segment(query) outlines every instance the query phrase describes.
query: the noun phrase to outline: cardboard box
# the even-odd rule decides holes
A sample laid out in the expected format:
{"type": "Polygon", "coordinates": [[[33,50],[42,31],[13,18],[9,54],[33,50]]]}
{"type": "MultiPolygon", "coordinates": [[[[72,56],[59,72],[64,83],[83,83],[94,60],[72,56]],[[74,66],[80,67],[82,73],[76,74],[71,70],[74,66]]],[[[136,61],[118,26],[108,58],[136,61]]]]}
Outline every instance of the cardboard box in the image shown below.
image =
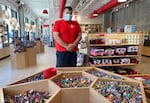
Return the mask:
{"type": "Polygon", "coordinates": [[[27,56],[28,66],[32,66],[36,65],[37,62],[36,57],[36,51],[34,47],[32,48],[26,48],[27,56]]]}
{"type": "Polygon", "coordinates": [[[129,33],[133,32],[136,32],[136,26],[134,25],[125,25],[124,28],[124,32],[131,32],[129,33]]]}
{"type": "MultiPolygon", "coordinates": [[[[2,95],[4,96],[8,95],[9,96],[13,96],[13,95],[22,93],[24,91],[28,90],[32,90],[42,92],[48,92],[53,95],[45,102],[48,103],[52,103],[50,102],[53,97],[55,97],[56,94],[60,92],[60,88],[50,81],[48,80],[42,80],[44,81],[40,81],[31,83],[21,84],[13,86],[10,86],[3,88],[3,92],[2,95]]],[[[5,101],[3,100],[5,99],[1,100],[2,101],[5,101]]],[[[5,102],[1,102],[3,103],[5,102]]]]}
{"type": "Polygon", "coordinates": [[[17,69],[21,69],[27,67],[28,63],[27,58],[27,53],[25,52],[21,52],[23,53],[12,53],[11,56],[11,63],[13,67],[17,69]]]}

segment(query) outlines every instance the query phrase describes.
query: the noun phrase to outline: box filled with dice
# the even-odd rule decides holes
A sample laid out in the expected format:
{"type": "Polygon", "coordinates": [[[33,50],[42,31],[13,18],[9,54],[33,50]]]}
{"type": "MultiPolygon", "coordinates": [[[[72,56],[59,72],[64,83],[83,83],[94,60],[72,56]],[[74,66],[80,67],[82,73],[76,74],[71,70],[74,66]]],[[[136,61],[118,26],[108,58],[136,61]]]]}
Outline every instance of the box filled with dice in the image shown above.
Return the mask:
{"type": "Polygon", "coordinates": [[[59,73],[51,78],[50,79],[33,81],[29,82],[12,85],[1,88],[0,89],[0,102],[3,103],[147,103],[143,85],[142,82],[126,77],[115,74],[98,68],[92,67],[81,67],[81,71],[79,66],[75,68],[67,68],[63,68],[62,72],[59,67],[58,69],[59,73]]]}
{"type": "Polygon", "coordinates": [[[140,81],[143,83],[146,96],[148,103],[150,102],[150,74],[138,74],[136,75],[127,75],[127,77],[140,81]]]}

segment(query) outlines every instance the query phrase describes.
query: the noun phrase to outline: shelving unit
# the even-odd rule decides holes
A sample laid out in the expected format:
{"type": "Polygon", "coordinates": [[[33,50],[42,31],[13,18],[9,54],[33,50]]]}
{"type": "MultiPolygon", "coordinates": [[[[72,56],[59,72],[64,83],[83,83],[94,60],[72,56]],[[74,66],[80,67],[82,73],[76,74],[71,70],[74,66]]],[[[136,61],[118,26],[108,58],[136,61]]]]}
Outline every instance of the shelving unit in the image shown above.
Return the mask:
{"type": "Polygon", "coordinates": [[[80,24],[80,25],[82,32],[95,33],[103,31],[102,30],[102,25],[100,24],[80,24]]]}
{"type": "Polygon", "coordinates": [[[141,54],[142,38],[142,34],[138,33],[100,33],[98,34],[89,34],[88,37],[88,51],[89,61],[89,65],[98,67],[107,66],[133,66],[138,64],[141,60],[141,54]],[[124,63],[126,64],[118,63],[113,63],[114,59],[120,61],[124,61],[120,59],[128,59],[130,63],[124,63]],[[120,51],[119,52],[125,52],[122,54],[116,54],[118,47],[120,51]],[[108,59],[111,63],[106,64],[104,63],[100,63],[103,61],[108,61],[108,59]],[[91,62],[91,61],[97,59],[98,65],[96,62],[96,64],[91,62]],[[97,52],[97,54],[92,55],[92,53],[94,49],[98,49],[93,53],[97,52]],[[129,50],[130,47],[132,51],[137,50],[137,52],[128,52],[129,50]],[[105,53],[105,52],[109,52],[107,53],[109,54],[105,53]],[[113,54],[110,54],[108,53],[112,53],[113,54]],[[132,62],[133,60],[134,62],[134,63],[132,62]],[[122,48],[122,51],[121,50],[122,48]]]}
{"type": "Polygon", "coordinates": [[[113,56],[95,56],[97,57],[93,56],[89,56],[89,57],[94,58],[114,58],[117,57],[115,58],[120,57],[138,57],[138,55],[123,55],[119,56],[115,55],[113,56]]]}
{"type": "Polygon", "coordinates": [[[138,46],[140,44],[111,44],[113,45],[107,44],[90,44],[90,46],[94,46],[92,47],[99,46],[97,47],[102,46],[138,46]]]}
{"type": "Polygon", "coordinates": [[[8,32],[8,28],[6,24],[4,23],[2,24],[0,24],[0,59],[2,59],[10,55],[9,46],[9,41],[8,32]]]}
{"type": "Polygon", "coordinates": [[[90,66],[100,67],[98,66],[102,67],[100,66],[133,66],[138,65],[134,63],[126,64],[112,64],[114,65],[110,64],[100,65],[95,65],[90,63],[90,66]]]}

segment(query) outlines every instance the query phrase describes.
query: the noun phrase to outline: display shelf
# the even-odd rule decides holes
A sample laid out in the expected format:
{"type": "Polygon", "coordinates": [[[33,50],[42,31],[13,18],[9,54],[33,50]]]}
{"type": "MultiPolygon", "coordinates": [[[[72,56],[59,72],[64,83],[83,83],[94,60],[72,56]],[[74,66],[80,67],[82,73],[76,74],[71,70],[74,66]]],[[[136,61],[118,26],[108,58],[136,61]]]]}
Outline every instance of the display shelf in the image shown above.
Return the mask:
{"type": "Polygon", "coordinates": [[[88,74],[84,72],[77,71],[75,72],[76,71],[72,72],[62,73],[58,75],[53,77],[51,80],[55,83],[62,88],[81,88],[90,87],[90,86],[95,79],[96,79],[95,77],[88,74]],[[75,84],[78,83],[80,84],[75,84]]]}
{"type": "MultiPolygon", "coordinates": [[[[144,85],[140,82],[135,81],[134,83],[133,81],[131,82],[132,81],[121,80],[105,79],[103,79],[99,78],[92,87],[93,89],[99,93],[99,95],[101,95],[105,97],[111,102],[118,100],[118,98],[117,100],[118,96],[116,97],[115,95],[116,94],[111,93],[112,92],[107,89],[111,88],[109,89],[114,89],[115,91],[115,93],[120,89],[121,90],[123,89],[122,86],[128,87],[129,88],[130,86],[130,90],[132,87],[133,91],[130,91],[131,92],[133,92],[130,94],[134,93],[135,95],[131,95],[130,98],[130,100],[134,100],[132,99],[136,97],[133,97],[137,95],[138,96],[140,97],[142,101],[140,102],[139,99],[137,99],[136,103],[139,101],[139,103],[143,103],[147,103],[147,102],[143,86],[144,85]],[[105,92],[104,88],[105,90],[106,88],[106,92],[110,94],[111,96],[108,95],[107,97],[107,94],[103,94],[106,93],[101,90],[104,90],[105,92]],[[136,90],[139,92],[136,92],[136,95],[135,92],[134,91],[136,90]],[[114,86],[113,88],[111,87],[114,86]],[[115,88],[116,86],[116,90],[115,88]],[[142,96],[139,96],[140,95],[142,96]]],[[[120,101],[121,102],[123,98],[124,99],[125,99],[125,96],[121,94],[126,92],[124,91],[126,91],[127,94],[127,90],[129,92],[129,90],[127,89],[125,90],[122,91],[123,92],[119,91],[120,93],[120,98],[122,98],[120,101]]],[[[126,102],[128,102],[127,100],[126,102]]],[[[128,99],[129,101],[129,98],[128,99]]]]}
{"type": "MultiPolygon", "coordinates": [[[[67,72],[82,71],[84,71],[94,68],[92,67],[79,67],[81,68],[77,67],[71,67],[73,68],[67,67],[59,67],[61,68],[57,68],[57,75],[64,72],[66,73],[67,72]]],[[[27,80],[36,76],[40,74],[43,74],[43,71],[39,71],[41,72],[35,73],[33,74],[24,78],[13,82],[8,85],[8,86],[13,85],[25,83],[27,83],[27,80]]],[[[40,80],[35,80],[38,81],[40,80]]],[[[32,80],[31,82],[33,82],[32,80]]]]}
{"type": "Polygon", "coordinates": [[[140,44],[90,44],[90,46],[94,47],[105,46],[138,46],[140,44]]]}
{"type": "Polygon", "coordinates": [[[148,103],[150,103],[150,86],[146,87],[148,86],[144,87],[146,98],[148,103]]]}
{"type": "Polygon", "coordinates": [[[109,66],[132,66],[139,65],[134,63],[128,64],[111,64],[105,65],[107,64],[103,65],[102,64],[96,65],[89,62],[90,66],[96,67],[109,66]]]}
{"type": "Polygon", "coordinates": [[[12,51],[11,56],[11,64],[14,68],[19,69],[26,68],[28,66],[27,53],[26,52],[18,53],[13,53],[12,51]]]}
{"type": "Polygon", "coordinates": [[[98,67],[101,66],[133,66],[138,64],[141,60],[141,54],[142,38],[142,34],[138,33],[100,33],[98,34],[89,34],[88,37],[88,52],[89,60],[89,65],[98,67]],[[100,59],[102,60],[99,62],[105,62],[109,60],[103,60],[105,59],[109,59],[110,62],[112,58],[116,58],[116,61],[118,57],[119,58],[125,58],[117,61],[124,62],[122,61],[126,58],[130,59],[130,64],[128,63],[124,64],[120,63],[115,64],[101,63],[98,65],[96,65],[92,64],[93,60],[100,59]],[[131,59],[135,59],[137,62],[138,63],[131,62],[131,59]],[[109,54],[113,56],[106,56],[109,54]],[[94,55],[91,55],[92,54],[94,55]],[[98,56],[99,55],[101,56],[98,56]]]}
{"type": "Polygon", "coordinates": [[[150,87],[150,74],[138,74],[134,75],[127,75],[125,76],[135,80],[141,81],[143,83],[144,87],[150,87]]]}
{"type": "Polygon", "coordinates": [[[81,29],[83,33],[86,32],[91,33],[95,33],[103,31],[102,30],[102,25],[100,24],[80,24],[81,29]]]}
{"type": "Polygon", "coordinates": [[[28,65],[29,66],[33,66],[37,64],[36,51],[35,47],[30,47],[32,48],[26,48],[27,57],[28,65]]]}
{"type": "Polygon", "coordinates": [[[37,81],[45,79],[44,78],[40,78],[40,77],[35,80],[31,80],[31,78],[33,78],[39,75],[39,76],[44,74],[42,73],[44,72],[39,72],[37,73],[36,73],[25,78],[21,79],[9,84],[8,86],[13,85],[25,83],[30,82],[37,81]]]}
{"type": "MultiPolygon", "coordinates": [[[[3,103],[4,103],[4,96],[9,95],[11,96],[20,93],[24,92],[22,91],[32,90],[44,92],[48,92],[53,95],[44,103],[111,103],[108,99],[101,94],[96,91],[94,87],[98,80],[105,81],[117,82],[120,81],[129,85],[134,86],[138,84],[140,85],[141,94],[143,100],[144,101],[139,103],[147,103],[145,100],[145,94],[143,84],[140,82],[117,74],[106,71],[95,67],[78,67],[75,68],[69,67],[65,69],[65,66],[64,68],[58,68],[60,69],[60,72],[55,76],[49,79],[31,82],[18,84],[13,85],[0,88],[0,102],[3,103]],[[60,88],[54,81],[54,80],[62,78],[64,75],[68,77],[72,77],[81,76],[89,78],[92,81],[90,85],[86,87],[72,88],[60,88]],[[107,74],[114,75],[123,78],[123,80],[113,79],[110,78],[106,79],[107,78],[103,79],[101,77],[97,77],[87,72],[91,71],[92,70],[97,70],[107,74]],[[62,69],[64,70],[61,71],[61,69],[62,69]],[[81,70],[79,69],[81,68],[81,70]]],[[[63,81],[66,83],[67,83],[67,81],[63,81]]],[[[81,82],[84,83],[85,83],[85,81],[81,82]]],[[[79,82],[78,86],[80,84],[79,82]]],[[[73,84],[72,82],[71,84],[73,84]]]]}
{"type": "Polygon", "coordinates": [[[89,69],[92,69],[94,67],[70,67],[72,68],[68,67],[61,67],[57,68],[58,72],[63,73],[63,72],[67,72],[80,71],[85,71],[89,69]]]}
{"type": "MultiPolygon", "coordinates": [[[[3,93],[5,97],[8,96],[14,96],[14,95],[22,93],[28,90],[32,90],[42,92],[47,92],[51,94],[52,96],[44,102],[47,103],[51,103],[49,102],[60,90],[60,88],[50,81],[48,80],[42,80],[44,81],[39,81],[30,83],[15,85],[16,86],[11,85],[13,86],[4,87],[3,89],[3,93]]],[[[4,101],[3,99],[2,101],[4,101]]]]}
{"type": "Polygon", "coordinates": [[[90,56],[88,57],[95,58],[112,58],[125,57],[138,57],[138,55],[121,55],[119,56],[116,55],[112,56],[90,56]]]}
{"type": "Polygon", "coordinates": [[[42,41],[36,41],[36,52],[39,53],[43,53],[44,51],[44,43],[43,45],[42,41]]]}
{"type": "Polygon", "coordinates": [[[98,68],[92,67],[94,68],[91,68],[87,70],[84,71],[90,74],[99,78],[113,79],[122,80],[135,81],[137,81],[130,78],[120,75],[116,74],[112,72],[109,72],[105,70],[98,68]]]}
{"type": "Polygon", "coordinates": [[[10,55],[9,47],[3,47],[5,48],[0,48],[0,59],[4,58],[10,55]]]}

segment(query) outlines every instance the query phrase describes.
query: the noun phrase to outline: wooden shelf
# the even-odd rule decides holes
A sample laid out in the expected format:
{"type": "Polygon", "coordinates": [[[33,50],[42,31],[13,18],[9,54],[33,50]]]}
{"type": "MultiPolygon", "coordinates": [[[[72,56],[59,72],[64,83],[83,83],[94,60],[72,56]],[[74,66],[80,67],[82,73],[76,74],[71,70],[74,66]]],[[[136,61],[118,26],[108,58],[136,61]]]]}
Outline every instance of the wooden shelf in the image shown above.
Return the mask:
{"type": "MultiPolygon", "coordinates": [[[[107,57],[107,59],[111,58],[109,59],[116,58],[134,58],[140,62],[141,60],[141,52],[142,48],[141,50],[142,42],[141,43],[142,39],[142,34],[138,33],[99,33],[97,34],[89,34],[88,37],[88,58],[89,56],[88,60],[89,59],[88,61],[90,62],[90,59],[89,58],[102,59],[106,59],[107,57]],[[116,47],[120,48],[118,47],[125,47],[127,46],[138,46],[138,51],[137,55],[121,55],[105,56],[92,56],[90,53],[91,48],[95,47],[96,48],[101,48],[108,47],[112,48],[116,47]],[[122,40],[126,39],[130,41],[126,42],[123,42],[125,43],[119,42],[118,43],[118,44],[89,44],[91,43],[90,40],[98,40],[96,39],[101,38],[105,39],[105,38],[109,40],[115,40],[113,39],[118,40],[116,39],[121,40],[122,40]],[[132,40],[130,40],[130,35],[134,40],[134,38],[139,42],[132,42],[132,40]],[[102,34],[105,36],[100,36],[100,34],[102,34]]],[[[103,65],[99,65],[89,64],[89,65],[98,67],[109,66],[131,66],[138,65],[138,63],[136,64],[117,64],[103,65]]],[[[107,41],[105,42],[107,43],[107,41]]]]}
{"type": "Polygon", "coordinates": [[[111,44],[113,45],[107,44],[91,44],[89,45],[94,47],[95,46],[139,46],[139,44],[111,44]]]}
{"type": "Polygon", "coordinates": [[[90,56],[88,57],[95,58],[111,58],[124,57],[138,57],[138,55],[123,55],[119,56],[113,55],[115,56],[90,56]]]}
{"type": "Polygon", "coordinates": [[[134,63],[128,64],[114,64],[104,65],[100,64],[102,65],[97,65],[90,63],[89,62],[90,66],[100,67],[103,66],[103,67],[106,66],[130,66],[139,65],[134,63]]]}

